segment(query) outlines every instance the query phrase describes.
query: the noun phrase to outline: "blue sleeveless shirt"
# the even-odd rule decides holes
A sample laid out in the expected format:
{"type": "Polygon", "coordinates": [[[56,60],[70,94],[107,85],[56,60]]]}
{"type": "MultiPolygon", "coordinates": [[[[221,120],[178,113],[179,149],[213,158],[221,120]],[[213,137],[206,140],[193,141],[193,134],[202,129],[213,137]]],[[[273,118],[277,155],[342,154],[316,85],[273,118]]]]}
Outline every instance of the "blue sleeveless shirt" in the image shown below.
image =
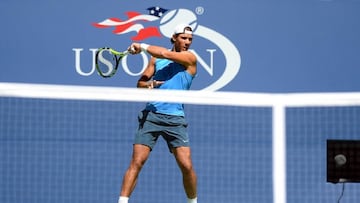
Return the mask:
{"type": "MultiPolygon", "coordinates": [[[[152,80],[163,81],[165,82],[161,85],[156,88],[162,89],[177,90],[189,90],[194,76],[187,72],[184,66],[175,62],[171,61],[167,59],[156,59],[155,64],[155,73],[152,80]]],[[[175,103],[163,102],[157,101],[159,102],[148,102],[145,109],[151,111],[155,112],[169,115],[184,116],[184,105],[181,103],[175,103]]]]}

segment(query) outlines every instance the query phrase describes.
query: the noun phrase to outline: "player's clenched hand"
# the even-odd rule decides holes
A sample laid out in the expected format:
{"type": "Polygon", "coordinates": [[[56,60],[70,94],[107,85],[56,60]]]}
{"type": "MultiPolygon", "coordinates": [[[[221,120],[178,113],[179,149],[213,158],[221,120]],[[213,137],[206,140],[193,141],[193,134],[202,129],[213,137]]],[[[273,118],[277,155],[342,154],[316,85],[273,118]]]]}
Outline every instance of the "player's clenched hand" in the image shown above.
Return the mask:
{"type": "Polygon", "coordinates": [[[151,89],[155,88],[159,86],[165,82],[163,81],[151,80],[147,82],[148,88],[151,89]]]}
{"type": "Polygon", "coordinates": [[[128,50],[130,54],[137,54],[141,52],[142,51],[141,48],[140,43],[133,43],[129,46],[128,50]]]}

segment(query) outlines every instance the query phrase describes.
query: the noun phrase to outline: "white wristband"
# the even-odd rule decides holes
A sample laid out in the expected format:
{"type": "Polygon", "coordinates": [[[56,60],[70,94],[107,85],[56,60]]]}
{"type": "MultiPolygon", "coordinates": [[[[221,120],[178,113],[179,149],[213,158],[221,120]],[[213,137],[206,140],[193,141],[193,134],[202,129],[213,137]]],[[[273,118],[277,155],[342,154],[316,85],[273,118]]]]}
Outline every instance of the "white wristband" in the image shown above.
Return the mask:
{"type": "Polygon", "coordinates": [[[143,51],[147,51],[147,50],[150,45],[145,43],[141,43],[140,46],[141,50],[143,51]]]}

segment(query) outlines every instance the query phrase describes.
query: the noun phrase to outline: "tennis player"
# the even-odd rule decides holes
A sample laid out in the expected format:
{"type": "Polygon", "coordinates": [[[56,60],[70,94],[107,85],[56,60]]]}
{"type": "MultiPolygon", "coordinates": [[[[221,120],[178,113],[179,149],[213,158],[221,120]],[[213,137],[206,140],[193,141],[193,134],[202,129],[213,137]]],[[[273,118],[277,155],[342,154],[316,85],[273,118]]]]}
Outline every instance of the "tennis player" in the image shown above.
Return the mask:
{"type": "MultiPolygon", "coordinates": [[[[187,129],[187,124],[184,113],[184,105],[180,103],[154,102],[148,102],[144,110],[140,112],[138,117],[139,123],[138,129],[134,141],[132,158],[129,166],[123,178],[122,186],[120,196],[118,203],[128,203],[129,198],[134,189],[140,172],[156,142],[159,136],[162,136],[166,141],[170,151],[174,156],[182,174],[183,178],[183,186],[188,199],[187,203],[197,203],[197,178],[193,167],[187,129]]],[[[172,49],[145,44],[134,43],[129,47],[129,51],[133,54],[138,54],[142,51],[146,52],[152,56],[149,63],[137,83],[137,87],[153,89],[154,88],[176,90],[189,90],[197,70],[196,66],[197,62],[196,56],[188,50],[193,40],[192,30],[190,26],[185,24],[181,24],[175,27],[173,35],[171,39],[172,49]]]]}

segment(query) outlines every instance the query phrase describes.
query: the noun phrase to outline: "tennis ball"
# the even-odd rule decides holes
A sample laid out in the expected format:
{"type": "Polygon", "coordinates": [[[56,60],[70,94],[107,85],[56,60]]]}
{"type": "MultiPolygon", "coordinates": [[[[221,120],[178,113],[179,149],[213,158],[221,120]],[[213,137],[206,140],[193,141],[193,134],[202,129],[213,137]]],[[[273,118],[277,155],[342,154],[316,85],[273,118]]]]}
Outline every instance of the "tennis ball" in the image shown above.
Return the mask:
{"type": "Polygon", "coordinates": [[[176,9],[174,10],[168,11],[161,19],[159,29],[160,27],[160,32],[165,36],[171,38],[173,34],[174,30],[175,27],[179,24],[188,24],[193,30],[193,32],[196,28],[197,24],[197,18],[195,14],[191,11],[186,9],[176,9]]]}

